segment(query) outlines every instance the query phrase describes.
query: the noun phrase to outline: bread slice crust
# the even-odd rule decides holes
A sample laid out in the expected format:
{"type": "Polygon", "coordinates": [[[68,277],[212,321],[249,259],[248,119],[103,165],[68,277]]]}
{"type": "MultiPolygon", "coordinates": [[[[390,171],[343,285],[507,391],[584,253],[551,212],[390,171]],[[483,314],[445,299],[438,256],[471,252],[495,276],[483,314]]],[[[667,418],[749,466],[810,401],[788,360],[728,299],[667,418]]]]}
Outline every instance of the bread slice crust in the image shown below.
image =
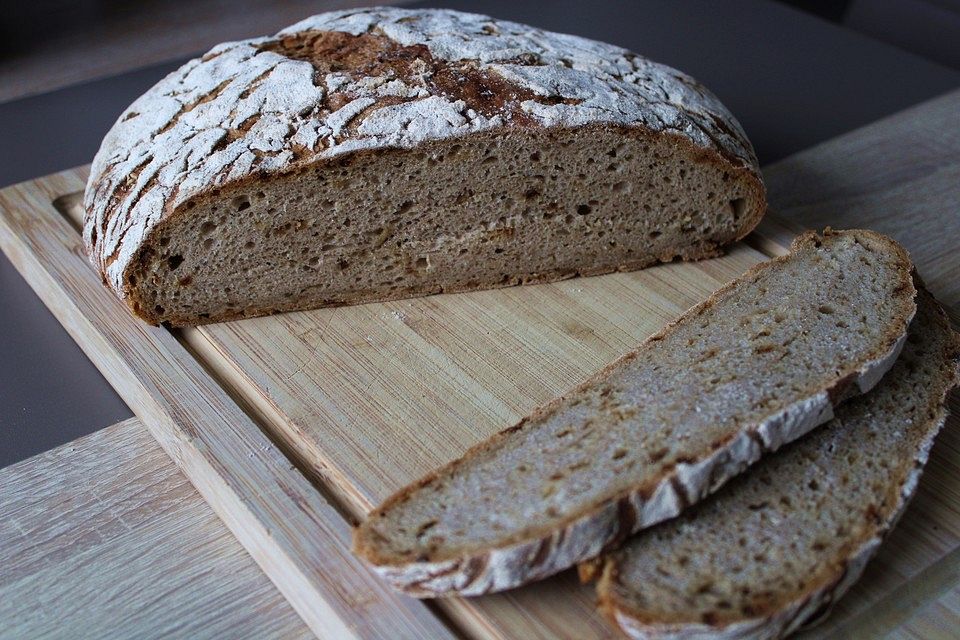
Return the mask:
{"type": "MultiPolygon", "coordinates": [[[[871,415],[882,414],[884,401],[902,402],[906,400],[892,394],[911,381],[917,358],[933,363],[934,377],[915,387],[928,395],[911,414],[917,419],[901,426],[914,432],[909,438],[914,448],[893,463],[879,506],[872,504],[862,510],[862,522],[849,524],[846,535],[810,575],[791,573],[792,579],[802,581],[803,588],[750,605],[748,611],[727,608],[721,611],[669,613],[649,609],[637,604],[634,587],[621,584],[626,563],[640,562],[642,555],[630,555],[630,546],[599,558],[580,572],[583,579],[597,578],[598,607],[611,622],[632,638],[673,640],[714,638],[726,640],[780,638],[823,620],[837,600],[858,580],[867,564],[906,509],[915,492],[935,437],[946,421],[948,392],[960,382],[960,335],[952,330],[949,320],[932,295],[918,284],[918,313],[911,330],[910,344],[917,342],[916,353],[905,353],[903,363],[899,362],[875,390],[839,409],[835,420],[760,465],[754,473],[812,457],[808,451],[815,449],[824,454],[816,459],[820,465],[834,453],[839,430],[865,427],[871,415]],[[934,332],[924,337],[921,331],[934,332]],[[852,419],[852,427],[843,423],[852,419]]],[[[736,518],[736,505],[732,504],[744,486],[757,486],[757,475],[744,476],[713,499],[708,518],[736,518]]],[[[819,527],[812,514],[801,513],[793,521],[778,514],[776,527],[782,530],[805,530],[819,527]]],[[[677,521],[663,524],[665,532],[655,546],[662,550],[669,543],[670,535],[685,523],[697,524],[700,510],[693,510],[677,521]]],[[[714,527],[701,523],[706,528],[697,541],[705,550],[721,542],[710,539],[710,532],[723,530],[723,522],[714,527]]],[[[870,451],[867,438],[860,437],[856,442],[866,449],[863,454],[892,455],[892,451],[870,451]]],[[[659,603],[654,585],[645,582],[649,601],[659,603]]],[[[694,559],[686,561],[699,569],[710,568],[694,559]]],[[[745,556],[742,563],[748,573],[752,561],[745,556]]],[[[763,591],[764,584],[754,584],[755,591],[763,591]]],[[[689,592],[685,597],[696,600],[697,595],[689,592]]],[[[766,495],[761,488],[754,499],[766,495]]],[[[656,535],[657,529],[641,535],[656,535]]],[[[830,487],[841,492],[843,487],[830,487]]]]}
{"type": "Polygon", "coordinates": [[[869,390],[892,365],[904,343],[907,328],[915,310],[910,258],[902,247],[883,235],[864,230],[836,231],[828,229],[821,235],[810,231],[796,238],[789,254],[758,265],[725,286],[631,351],[564,395],[544,405],[516,425],[469,449],[464,456],[386,499],[354,532],[354,551],[395,587],[419,598],[450,594],[475,595],[511,588],[555,573],[615,546],[634,532],[675,516],[763,456],[833,417],[833,406],[848,397],[869,390]],[[790,260],[796,253],[844,235],[889,254],[897,265],[898,311],[870,354],[847,368],[844,374],[824,383],[817,392],[789,404],[757,424],[742,428],[694,457],[689,457],[653,480],[607,496],[575,512],[565,514],[559,523],[536,524],[505,537],[491,549],[451,550],[449,558],[430,554],[404,558],[385,548],[387,539],[375,526],[391,510],[402,507],[417,491],[443,481],[476,457],[497,449],[503,441],[554,412],[565,400],[598,385],[625,362],[636,357],[646,345],[661,340],[725,298],[733,289],[790,260]]]}

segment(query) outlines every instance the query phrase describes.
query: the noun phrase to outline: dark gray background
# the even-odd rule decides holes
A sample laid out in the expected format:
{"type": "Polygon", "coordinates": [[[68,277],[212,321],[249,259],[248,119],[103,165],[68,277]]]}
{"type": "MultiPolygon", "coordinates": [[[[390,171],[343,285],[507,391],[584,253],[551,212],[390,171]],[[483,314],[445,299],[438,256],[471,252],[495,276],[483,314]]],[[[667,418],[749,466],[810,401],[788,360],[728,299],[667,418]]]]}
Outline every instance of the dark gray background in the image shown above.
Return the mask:
{"type": "MultiPolygon", "coordinates": [[[[417,3],[481,12],[546,28],[609,41],[686,71],[708,85],[738,117],[756,147],[762,163],[767,163],[959,86],[959,71],[772,0],[739,0],[726,2],[649,0],[630,2],[568,0],[541,2],[490,0],[464,1],[417,3]]],[[[130,416],[129,411],[4,257],[0,259],[0,467],[130,416]]],[[[89,162],[114,118],[136,97],[184,60],[176,61],[0,105],[0,186],[89,162]]]]}

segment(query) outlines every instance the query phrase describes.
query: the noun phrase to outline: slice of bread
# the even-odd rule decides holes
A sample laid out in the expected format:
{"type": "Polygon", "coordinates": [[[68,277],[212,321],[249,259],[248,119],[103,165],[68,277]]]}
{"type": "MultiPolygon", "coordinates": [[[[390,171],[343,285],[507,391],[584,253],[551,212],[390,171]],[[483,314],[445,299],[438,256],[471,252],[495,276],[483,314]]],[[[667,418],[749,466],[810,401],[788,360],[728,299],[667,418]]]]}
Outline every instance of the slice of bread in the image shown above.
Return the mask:
{"type": "Polygon", "coordinates": [[[633,539],[620,550],[602,558],[598,590],[601,609],[626,633],[635,638],[778,638],[826,615],[832,603],[858,579],[866,563],[904,509],[914,491],[934,437],[946,419],[945,395],[957,382],[960,339],[930,293],[919,292],[918,311],[901,357],[875,390],[842,406],[832,422],[762,463],[724,489],[720,494],[675,520],[633,539]]]}
{"type": "Polygon", "coordinates": [[[797,239],[790,254],[756,267],[572,391],[534,412],[520,423],[470,450],[465,456],[387,499],[355,532],[355,551],[396,587],[419,597],[455,592],[470,595],[509,588],[554,573],[596,555],[639,530],[677,515],[761,457],[833,417],[833,405],[845,397],[870,389],[890,367],[901,349],[915,307],[910,258],[896,242],[870,231],[828,232],[821,236],[810,232],[797,239]]]}

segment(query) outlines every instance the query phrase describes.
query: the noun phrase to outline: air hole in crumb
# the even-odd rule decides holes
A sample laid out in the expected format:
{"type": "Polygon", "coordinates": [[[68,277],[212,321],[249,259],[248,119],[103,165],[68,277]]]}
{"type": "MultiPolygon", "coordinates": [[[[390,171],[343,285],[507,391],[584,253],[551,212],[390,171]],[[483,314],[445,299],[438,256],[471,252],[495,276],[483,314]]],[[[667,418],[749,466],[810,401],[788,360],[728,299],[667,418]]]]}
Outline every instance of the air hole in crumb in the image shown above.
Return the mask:
{"type": "Polygon", "coordinates": [[[826,315],[833,314],[835,310],[832,306],[825,304],[818,306],[818,312],[826,315]]]}
{"type": "Polygon", "coordinates": [[[418,529],[416,534],[417,538],[424,536],[428,531],[439,523],[439,520],[433,519],[421,525],[418,529]]]}
{"type": "Polygon", "coordinates": [[[654,230],[654,231],[649,232],[648,237],[651,239],[655,239],[662,235],[662,232],[658,230],[654,230]]]}
{"type": "Polygon", "coordinates": [[[612,190],[615,192],[619,192],[623,191],[626,187],[626,182],[622,181],[615,183],[612,186],[612,190]]]}
{"type": "Polygon", "coordinates": [[[244,245],[245,250],[246,249],[253,249],[255,246],[255,242],[251,240],[248,240],[244,245]]]}
{"type": "Polygon", "coordinates": [[[202,244],[205,249],[210,249],[214,245],[214,241],[213,238],[208,238],[204,240],[202,244]]]}
{"type": "Polygon", "coordinates": [[[174,271],[183,263],[184,259],[181,255],[174,255],[167,258],[168,266],[170,271],[174,271]]]}
{"type": "Polygon", "coordinates": [[[588,215],[591,211],[591,207],[586,204],[582,204],[577,207],[576,211],[580,215],[588,215]]]}
{"type": "Polygon", "coordinates": [[[626,449],[621,448],[616,450],[613,454],[612,459],[615,460],[619,460],[625,457],[628,453],[626,449]]]}
{"type": "Polygon", "coordinates": [[[743,215],[745,208],[745,200],[746,199],[742,198],[731,199],[729,204],[733,213],[734,220],[738,220],[743,215]]]}
{"type": "Polygon", "coordinates": [[[234,198],[231,203],[234,209],[239,212],[249,208],[251,206],[249,198],[245,195],[234,198]]]}
{"type": "Polygon", "coordinates": [[[649,459],[650,463],[655,463],[661,461],[669,452],[668,448],[664,447],[650,454],[649,459]]]}
{"type": "Polygon", "coordinates": [[[217,228],[216,224],[210,221],[205,221],[200,228],[200,233],[203,235],[209,235],[217,228]]]}

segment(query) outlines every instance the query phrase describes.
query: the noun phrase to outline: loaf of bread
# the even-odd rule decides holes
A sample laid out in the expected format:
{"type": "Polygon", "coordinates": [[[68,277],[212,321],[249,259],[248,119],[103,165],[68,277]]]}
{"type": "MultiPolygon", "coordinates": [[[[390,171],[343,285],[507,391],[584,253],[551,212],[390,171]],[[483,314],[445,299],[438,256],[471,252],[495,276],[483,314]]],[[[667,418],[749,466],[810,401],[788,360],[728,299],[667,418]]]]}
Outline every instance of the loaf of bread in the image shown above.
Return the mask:
{"type": "Polygon", "coordinates": [[[957,382],[960,339],[931,295],[921,290],[918,296],[918,310],[900,359],[874,390],[840,407],[834,420],[732,482],[716,496],[677,519],[637,536],[620,550],[603,558],[597,587],[601,609],[630,637],[657,639],[777,639],[825,617],[833,603],[859,578],[866,564],[903,511],[915,490],[934,437],[946,420],[946,394],[957,382]]]}
{"type": "Polygon", "coordinates": [[[420,597],[454,593],[473,595],[509,588],[555,573],[623,541],[628,535],[677,515],[766,454],[833,417],[833,407],[846,397],[869,390],[892,365],[902,346],[915,308],[910,259],[897,243],[871,231],[827,232],[822,237],[810,231],[796,240],[790,254],[757,266],[577,388],[470,451],[464,457],[394,495],[371,513],[354,534],[354,550],[395,587],[420,597]]]}
{"type": "Polygon", "coordinates": [[[737,121],[709,91],[686,75],[611,45],[456,11],[381,8],[318,14],[272,36],[220,45],[166,77],[127,109],[110,130],[94,160],[85,195],[84,240],[104,280],[136,315],[154,324],[189,325],[282,311],[510,285],[639,268],[661,261],[709,257],[753,228],[765,210],[764,191],[753,150],[737,121]]]}

